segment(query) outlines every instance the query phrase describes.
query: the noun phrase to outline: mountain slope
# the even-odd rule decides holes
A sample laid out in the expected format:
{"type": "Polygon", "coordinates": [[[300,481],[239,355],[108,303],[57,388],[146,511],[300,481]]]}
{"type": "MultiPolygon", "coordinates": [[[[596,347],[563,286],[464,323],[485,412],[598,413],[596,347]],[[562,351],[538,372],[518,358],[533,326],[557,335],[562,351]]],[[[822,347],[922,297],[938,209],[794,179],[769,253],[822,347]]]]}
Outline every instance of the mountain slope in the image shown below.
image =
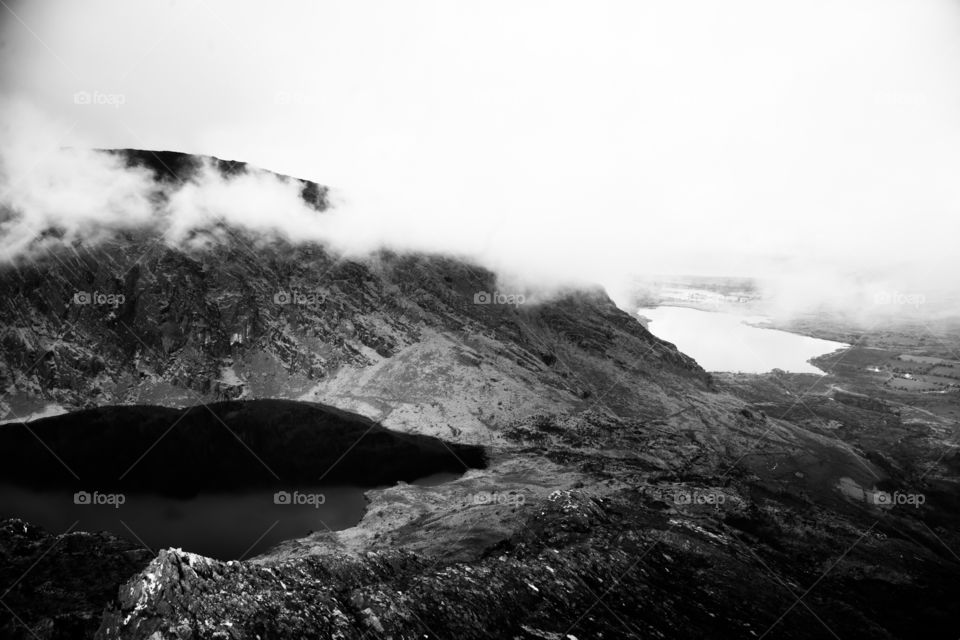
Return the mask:
{"type": "MultiPolygon", "coordinates": [[[[923,484],[875,461],[831,434],[783,419],[714,386],[713,379],[674,346],[656,338],[600,291],[525,292],[524,305],[490,303],[483,297],[500,289],[493,272],[448,256],[380,253],[346,260],[316,245],[217,223],[191,231],[203,250],[169,244],[158,228],[128,229],[102,244],[61,248],[34,260],[0,267],[2,409],[8,422],[33,413],[121,405],[232,407],[237,400],[279,399],[330,404],[407,434],[435,436],[477,456],[478,465],[457,478],[436,486],[398,485],[367,491],[368,508],[360,523],[346,530],[313,532],[244,562],[219,562],[181,550],[162,550],[148,562],[111,538],[44,534],[15,520],[0,527],[0,554],[9,575],[34,564],[5,600],[26,624],[0,611],[0,632],[13,637],[67,638],[82,633],[103,638],[428,637],[550,639],[597,637],[658,637],[907,638],[922,621],[931,638],[954,637],[960,609],[949,587],[960,579],[960,567],[948,549],[958,542],[956,507],[933,498],[917,510],[887,509],[843,493],[843,483],[921,492],[923,484]],[[87,560],[96,552],[130,574],[97,575],[87,560]],[[85,578],[119,585],[114,599],[85,592],[85,578]]],[[[123,151],[130,163],[150,167],[165,185],[189,181],[203,163],[192,157],[123,151]]],[[[298,182],[300,196],[322,217],[327,195],[323,187],[298,182]]],[[[60,417],[53,423],[89,428],[93,412],[60,417]]],[[[239,163],[215,163],[227,175],[253,170],[239,163]]],[[[248,436],[270,430],[252,422],[248,436]]]]}
{"type": "MultiPolygon", "coordinates": [[[[0,266],[0,309],[4,318],[0,378],[8,421],[56,406],[65,409],[127,403],[183,405],[237,398],[299,398],[321,401],[355,410],[395,427],[441,434],[468,433],[476,440],[488,438],[491,425],[519,417],[533,407],[583,407],[602,395],[604,404],[624,413],[666,413],[674,408],[664,396],[670,386],[708,388],[709,377],[675,347],[654,337],[599,291],[562,293],[523,305],[475,304],[474,295],[498,290],[490,271],[442,256],[398,255],[384,251],[364,259],[341,259],[313,243],[298,245],[220,224],[214,244],[200,251],[167,245],[159,229],[128,230],[107,243],[56,249],[35,262],[0,266]],[[645,383],[626,389],[622,380],[635,377],[645,383]]],[[[167,173],[189,175],[190,162],[181,158],[167,173]]]]}

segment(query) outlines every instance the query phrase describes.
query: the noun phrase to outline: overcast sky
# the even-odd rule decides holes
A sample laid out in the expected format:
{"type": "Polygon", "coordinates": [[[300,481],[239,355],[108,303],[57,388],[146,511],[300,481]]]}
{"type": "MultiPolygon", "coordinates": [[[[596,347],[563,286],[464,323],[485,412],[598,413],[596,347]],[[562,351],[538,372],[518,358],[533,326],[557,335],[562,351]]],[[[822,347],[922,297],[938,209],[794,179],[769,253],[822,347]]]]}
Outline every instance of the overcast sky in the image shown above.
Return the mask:
{"type": "Polygon", "coordinates": [[[960,3],[946,0],[763,0],[620,2],[309,1],[305,2],[4,0],[0,60],[7,135],[41,135],[58,144],[181,150],[241,160],[336,187],[344,227],[363,246],[378,244],[474,254],[491,265],[542,277],[546,274],[612,283],[626,273],[782,274],[821,285],[865,278],[886,279],[905,291],[957,284],[960,257],[960,3]],[[75,104],[74,94],[84,90],[102,104],[75,104]]]}

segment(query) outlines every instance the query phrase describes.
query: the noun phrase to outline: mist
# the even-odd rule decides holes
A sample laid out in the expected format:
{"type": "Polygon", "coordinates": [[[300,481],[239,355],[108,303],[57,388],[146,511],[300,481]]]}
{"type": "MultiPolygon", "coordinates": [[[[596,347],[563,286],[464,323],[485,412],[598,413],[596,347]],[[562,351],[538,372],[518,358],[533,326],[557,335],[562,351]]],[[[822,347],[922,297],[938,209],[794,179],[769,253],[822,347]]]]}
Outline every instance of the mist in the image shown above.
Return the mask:
{"type": "Polygon", "coordinates": [[[11,3],[2,30],[0,253],[5,259],[37,253],[55,242],[100,241],[112,228],[159,224],[172,244],[185,242],[191,230],[217,219],[296,241],[322,242],[339,252],[358,257],[378,248],[445,253],[472,258],[518,286],[600,283],[623,305],[633,276],[651,273],[757,277],[781,314],[823,307],[857,313],[954,312],[958,293],[960,214],[960,13],[957,4],[944,0],[924,3],[860,2],[604,3],[551,3],[549,11],[513,3],[453,6],[448,3],[285,3],[270,12],[229,2],[180,3],[144,2],[134,12],[119,2],[11,3]],[[175,150],[237,160],[332,187],[333,207],[320,215],[297,198],[297,184],[256,170],[230,180],[207,168],[188,184],[168,186],[160,208],[149,175],[86,149],[111,147],[175,150]],[[870,303],[885,297],[922,305],[870,303]]]}

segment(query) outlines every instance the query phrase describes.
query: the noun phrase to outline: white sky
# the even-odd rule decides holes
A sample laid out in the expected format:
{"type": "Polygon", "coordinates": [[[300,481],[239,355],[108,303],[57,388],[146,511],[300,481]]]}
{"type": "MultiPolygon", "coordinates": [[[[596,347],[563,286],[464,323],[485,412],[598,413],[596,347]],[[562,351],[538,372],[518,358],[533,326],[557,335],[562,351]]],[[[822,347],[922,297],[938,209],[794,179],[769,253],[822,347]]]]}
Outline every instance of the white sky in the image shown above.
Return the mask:
{"type": "Polygon", "coordinates": [[[378,244],[475,254],[489,265],[542,278],[545,274],[611,282],[630,272],[785,275],[838,290],[841,276],[886,279],[905,291],[958,285],[960,269],[960,3],[944,0],[703,0],[642,2],[490,1],[313,1],[305,2],[4,0],[0,70],[4,95],[26,100],[62,135],[62,144],[181,150],[241,160],[338,188],[339,208],[359,246],[378,244]],[[76,105],[75,91],[121,94],[123,105],[76,105]]]}

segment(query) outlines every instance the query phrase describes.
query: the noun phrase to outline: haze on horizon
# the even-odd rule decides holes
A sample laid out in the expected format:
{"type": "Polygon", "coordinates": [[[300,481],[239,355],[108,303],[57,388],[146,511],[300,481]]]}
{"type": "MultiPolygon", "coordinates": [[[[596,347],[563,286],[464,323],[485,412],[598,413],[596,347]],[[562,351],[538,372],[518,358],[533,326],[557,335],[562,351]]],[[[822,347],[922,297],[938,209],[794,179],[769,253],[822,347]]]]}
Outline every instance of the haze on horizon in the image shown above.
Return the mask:
{"type": "MultiPolygon", "coordinates": [[[[777,284],[794,305],[860,306],[876,288],[946,298],[958,292],[960,218],[960,4],[946,0],[907,2],[890,0],[685,2],[405,3],[336,1],[264,3],[151,1],[3,2],[0,32],[0,165],[3,203],[14,211],[0,221],[0,234],[28,233],[48,223],[70,221],[82,235],[112,219],[144,216],[141,178],[108,166],[77,168],[77,156],[63,157],[62,147],[169,149],[235,159],[335,187],[334,223],[301,232],[357,253],[379,246],[470,255],[503,273],[535,281],[599,281],[615,294],[633,274],[759,275],[777,284]],[[92,104],[77,104],[78,91],[92,97],[92,104]]],[[[188,209],[242,207],[244,222],[278,226],[297,238],[302,217],[270,204],[287,196],[279,187],[250,206],[249,191],[198,190],[188,209]]]]}

